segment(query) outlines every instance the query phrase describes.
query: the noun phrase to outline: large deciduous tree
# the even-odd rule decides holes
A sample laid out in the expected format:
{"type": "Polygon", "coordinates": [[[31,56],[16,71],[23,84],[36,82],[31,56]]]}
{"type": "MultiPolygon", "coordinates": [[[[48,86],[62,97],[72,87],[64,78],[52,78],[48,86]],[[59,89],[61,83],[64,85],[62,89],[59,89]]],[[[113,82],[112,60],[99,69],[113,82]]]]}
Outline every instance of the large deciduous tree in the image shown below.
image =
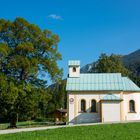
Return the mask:
{"type": "Polygon", "coordinates": [[[23,18],[16,18],[13,22],[5,19],[0,19],[0,111],[4,112],[4,114],[8,114],[13,111],[17,114],[21,116],[20,113],[25,112],[26,115],[30,114],[30,116],[34,116],[36,108],[40,106],[42,110],[46,105],[51,95],[47,95],[45,86],[48,79],[42,80],[41,76],[43,73],[47,74],[46,78],[49,76],[52,81],[58,81],[62,76],[62,69],[59,68],[56,61],[61,60],[61,55],[58,51],[58,47],[59,37],[50,31],[46,30],[42,31],[37,25],[31,24],[23,18]],[[40,99],[38,100],[38,96],[40,99]],[[46,99],[46,101],[43,100],[46,99]]]}
{"type": "Polygon", "coordinates": [[[95,67],[95,71],[101,73],[99,72],[104,73],[120,73],[124,76],[128,76],[130,75],[130,71],[128,69],[127,70],[123,64],[122,59],[123,58],[119,55],[115,55],[113,54],[109,56],[105,54],[101,54],[101,55],[96,63],[95,67]]]}

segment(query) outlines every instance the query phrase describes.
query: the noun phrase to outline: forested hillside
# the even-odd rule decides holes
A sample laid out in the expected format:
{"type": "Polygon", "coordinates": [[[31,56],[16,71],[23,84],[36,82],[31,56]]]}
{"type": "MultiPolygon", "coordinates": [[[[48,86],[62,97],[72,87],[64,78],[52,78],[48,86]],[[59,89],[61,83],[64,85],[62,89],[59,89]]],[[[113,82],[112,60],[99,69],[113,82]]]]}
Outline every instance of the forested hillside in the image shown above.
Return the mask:
{"type": "MultiPolygon", "coordinates": [[[[134,81],[134,82],[140,86],[140,48],[139,50],[135,50],[137,51],[131,53],[127,55],[122,56],[120,55],[122,58],[122,62],[125,67],[131,72],[131,76],[130,76],[134,81]]],[[[81,73],[90,73],[97,72],[96,69],[97,62],[93,62],[91,63],[86,65],[81,68],[81,73]]]]}

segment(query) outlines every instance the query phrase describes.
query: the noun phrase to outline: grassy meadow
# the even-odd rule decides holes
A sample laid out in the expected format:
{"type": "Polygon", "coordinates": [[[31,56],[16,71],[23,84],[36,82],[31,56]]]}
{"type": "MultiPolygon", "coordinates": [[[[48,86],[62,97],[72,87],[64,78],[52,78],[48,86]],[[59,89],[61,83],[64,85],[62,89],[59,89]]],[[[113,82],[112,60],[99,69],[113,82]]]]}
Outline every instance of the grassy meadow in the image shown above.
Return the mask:
{"type": "MultiPolygon", "coordinates": [[[[54,125],[54,124],[50,122],[51,123],[49,123],[45,121],[39,121],[41,122],[33,121],[27,121],[23,122],[18,122],[17,124],[17,128],[25,128],[36,127],[47,126],[54,125]]],[[[4,124],[0,124],[0,130],[7,129],[9,125],[9,123],[2,123],[4,124]]]]}
{"type": "Polygon", "coordinates": [[[126,124],[106,124],[102,125],[86,126],[81,126],[62,128],[54,129],[39,131],[28,132],[24,132],[13,134],[0,135],[0,140],[40,140],[140,140],[140,123],[130,123],[126,124]]]}

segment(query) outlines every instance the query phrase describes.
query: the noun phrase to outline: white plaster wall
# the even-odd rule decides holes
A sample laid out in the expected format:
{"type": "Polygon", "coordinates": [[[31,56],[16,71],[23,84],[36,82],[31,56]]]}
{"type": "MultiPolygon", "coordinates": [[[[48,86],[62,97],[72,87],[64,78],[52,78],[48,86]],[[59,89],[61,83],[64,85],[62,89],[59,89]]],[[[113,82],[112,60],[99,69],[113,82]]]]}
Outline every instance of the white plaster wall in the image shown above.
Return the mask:
{"type": "Polygon", "coordinates": [[[73,66],[69,67],[69,77],[79,77],[80,75],[80,66],[76,67],[74,68],[76,68],[76,72],[73,72],[73,67],[71,67],[73,66]]]}
{"type": "MultiPolygon", "coordinates": [[[[68,118],[69,123],[84,123],[97,122],[101,121],[101,114],[100,105],[100,101],[104,95],[105,96],[110,92],[102,92],[104,93],[98,92],[79,92],[79,95],[78,92],[70,92],[68,96],[68,107],[69,109],[68,116],[69,120],[68,118]],[[85,99],[86,101],[86,108],[87,112],[85,113],[80,113],[80,101],[81,99],[85,99]],[[92,99],[95,99],[97,103],[97,113],[92,113],[90,112],[91,102],[92,99]],[[71,98],[75,99],[74,100],[74,103],[70,103],[69,100],[71,98]],[[74,107],[75,106],[77,107],[74,107]]],[[[122,105],[122,117],[123,121],[126,120],[140,120],[140,93],[124,93],[122,97],[123,98],[122,105]],[[136,113],[129,113],[129,100],[133,100],[131,99],[135,100],[136,106],[136,113]]],[[[116,93],[117,92],[114,92],[116,96],[120,97],[120,92],[116,93]]],[[[115,113],[116,112],[112,109],[111,113],[115,113]]],[[[121,116],[118,114],[113,114],[116,116],[121,116]]],[[[113,95],[113,92],[112,93],[113,95]]]]}
{"type": "Polygon", "coordinates": [[[69,123],[75,123],[74,110],[74,106],[75,102],[74,95],[70,94],[68,96],[68,112],[69,110],[68,115],[68,119],[69,123]],[[70,99],[74,99],[74,102],[72,103],[70,103],[70,99]]]}
{"type": "Polygon", "coordinates": [[[100,109],[100,95],[98,94],[79,94],[81,95],[76,95],[77,97],[78,106],[77,115],[77,123],[84,123],[99,122],[101,120],[100,109]],[[80,110],[81,108],[80,103],[82,99],[85,99],[86,101],[86,113],[81,113],[80,110]],[[96,110],[97,112],[95,113],[91,112],[91,101],[92,99],[96,100],[96,110]]]}
{"type": "Polygon", "coordinates": [[[123,96],[124,102],[123,100],[124,108],[124,114],[123,112],[124,116],[124,120],[140,120],[140,93],[125,93],[123,96]],[[129,102],[130,100],[134,100],[135,102],[135,109],[136,113],[129,113],[129,102]]]}
{"type": "Polygon", "coordinates": [[[116,122],[120,121],[120,101],[103,101],[102,104],[102,118],[103,122],[116,122]]]}
{"type": "MultiPolygon", "coordinates": [[[[93,94],[84,93],[80,94],[69,94],[69,97],[68,97],[70,101],[70,98],[74,98],[74,100],[75,100],[73,104],[72,105],[69,101],[68,105],[69,103],[69,123],[84,123],[99,122],[101,121],[100,106],[100,97],[103,95],[99,94],[95,94],[95,93],[93,94]],[[85,113],[81,113],[80,110],[81,106],[80,108],[80,101],[83,99],[87,100],[86,101],[86,111],[85,113]],[[97,104],[96,103],[96,108],[97,112],[91,112],[91,100],[94,99],[95,99],[97,104]],[[74,103],[75,105],[77,107],[74,107],[74,103]]],[[[106,95],[105,93],[104,95],[106,95]]]]}

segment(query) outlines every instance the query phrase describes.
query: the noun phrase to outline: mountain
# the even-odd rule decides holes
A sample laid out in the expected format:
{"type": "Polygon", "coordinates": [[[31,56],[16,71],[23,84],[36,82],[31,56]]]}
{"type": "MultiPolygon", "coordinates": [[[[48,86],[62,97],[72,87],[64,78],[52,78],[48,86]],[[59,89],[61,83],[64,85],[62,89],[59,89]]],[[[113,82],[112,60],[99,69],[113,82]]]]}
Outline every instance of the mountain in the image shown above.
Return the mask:
{"type": "Polygon", "coordinates": [[[95,68],[96,62],[92,62],[92,63],[86,65],[81,68],[80,71],[82,73],[88,73],[95,72],[95,68]]]}
{"type": "MultiPolygon", "coordinates": [[[[136,51],[131,53],[127,55],[122,56],[122,60],[126,68],[133,72],[134,75],[139,76],[140,76],[140,49],[136,50],[136,51]]],[[[86,65],[81,68],[81,73],[88,73],[95,72],[95,70],[96,62],[92,62],[92,63],[86,65]]]]}
{"type": "Polygon", "coordinates": [[[128,65],[135,63],[140,63],[140,49],[136,50],[136,51],[124,56],[123,57],[123,61],[126,66],[130,66],[128,65]]]}
{"type": "Polygon", "coordinates": [[[140,49],[134,52],[124,56],[123,58],[123,62],[126,68],[133,72],[134,75],[137,79],[139,77],[140,79],[140,49]]]}

